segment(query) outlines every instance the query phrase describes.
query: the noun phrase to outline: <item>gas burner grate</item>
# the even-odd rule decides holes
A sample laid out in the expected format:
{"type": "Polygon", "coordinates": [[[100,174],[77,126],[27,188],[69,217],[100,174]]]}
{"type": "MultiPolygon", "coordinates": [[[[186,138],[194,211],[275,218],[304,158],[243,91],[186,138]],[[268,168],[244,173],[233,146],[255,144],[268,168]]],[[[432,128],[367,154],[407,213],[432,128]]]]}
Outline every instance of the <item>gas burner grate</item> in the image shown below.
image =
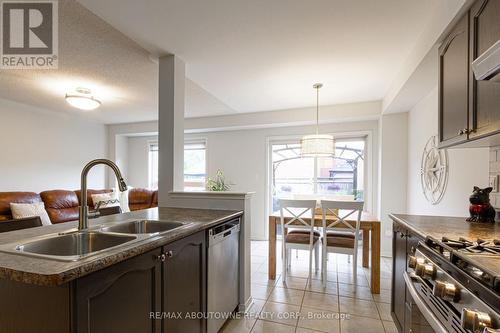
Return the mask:
{"type": "Polygon", "coordinates": [[[460,238],[457,240],[453,240],[446,237],[442,237],[442,243],[447,246],[451,248],[460,252],[471,253],[500,254],[500,240],[495,240],[489,241],[481,239],[477,239],[476,241],[471,241],[464,238],[460,238]]]}

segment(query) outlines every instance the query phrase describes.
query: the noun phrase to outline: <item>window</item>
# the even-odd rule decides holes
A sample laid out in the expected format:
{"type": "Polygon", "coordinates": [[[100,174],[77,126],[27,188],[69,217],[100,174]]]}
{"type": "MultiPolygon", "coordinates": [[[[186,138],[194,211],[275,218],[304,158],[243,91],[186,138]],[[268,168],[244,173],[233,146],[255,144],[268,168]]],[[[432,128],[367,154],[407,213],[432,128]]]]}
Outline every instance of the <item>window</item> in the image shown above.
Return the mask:
{"type": "Polygon", "coordinates": [[[206,140],[198,140],[196,141],[186,141],[184,145],[184,191],[201,191],[205,190],[206,186],[206,140]]]}
{"type": "Polygon", "coordinates": [[[335,157],[301,157],[299,140],[271,144],[272,159],[271,172],[271,188],[272,210],[276,211],[278,207],[278,198],[298,198],[312,194],[329,198],[337,197],[339,198],[364,200],[365,160],[365,138],[354,138],[350,139],[336,139],[336,146],[335,157]]]}
{"type": "Polygon", "coordinates": [[[156,142],[149,142],[149,155],[148,153],[149,159],[148,163],[149,167],[149,173],[148,177],[149,181],[149,188],[152,189],[157,189],[158,187],[158,157],[159,153],[158,148],[158,143],[156,142]]]}
{"type": "MultiPolygon", "coordinates": [[[[201,191],[205,189],[206,175],[206,141],[202,140],[197,141],[190,141],[185,143],[184,148],[184,190],[189,191],[201,191]]],[[[149,142],[149,187],[152,189],[158,189],[158,142],[149,142]]]]}

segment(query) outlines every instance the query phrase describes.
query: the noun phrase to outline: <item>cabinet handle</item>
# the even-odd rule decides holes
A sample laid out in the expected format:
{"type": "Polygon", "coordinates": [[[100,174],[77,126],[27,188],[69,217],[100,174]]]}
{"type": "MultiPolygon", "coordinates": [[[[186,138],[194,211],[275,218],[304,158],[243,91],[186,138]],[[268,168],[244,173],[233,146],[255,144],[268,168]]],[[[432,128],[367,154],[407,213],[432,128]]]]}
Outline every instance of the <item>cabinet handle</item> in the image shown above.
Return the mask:
{"type": "Polygon", "coordinates": [[[167,250],[166,257],[171,258],[173,257],[173,252],[174,251],[170,250],[168,252],[167,250]]]}
{"type": "Polygon", "coordinates": [[[463,129],[459,131],[458,134],[459,136],[463,135],[468,134],[470,133],[469,129],[463,129]]]}
{"type": "Polygon", "coordinates": [[[159,261],[164,262],[166,260],[166,256],[163,252],[161,255],[156,256],[156,260],[159,261]]]}

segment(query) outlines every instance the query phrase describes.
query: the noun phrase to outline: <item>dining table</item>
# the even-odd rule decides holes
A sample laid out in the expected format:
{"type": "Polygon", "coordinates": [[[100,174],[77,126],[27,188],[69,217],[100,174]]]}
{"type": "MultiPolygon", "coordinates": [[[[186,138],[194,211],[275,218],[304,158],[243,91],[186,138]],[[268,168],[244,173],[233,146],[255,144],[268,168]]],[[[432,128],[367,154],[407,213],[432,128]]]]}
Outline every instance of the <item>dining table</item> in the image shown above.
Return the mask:
{"type": "MultiPolygon", "coordinates": [[[[361,215],[360,224],[360,229],[362,232],[362,267],[371,267],[370,282],[370,286],[372,294],[380,294],[380,241],[381,233],[380,220],[368,212],[363,211],[361,215]]],[[[268,277],[271,281],[276,279],[276,260],[277,228],[281,223],[281,216],[279,210],[269,215],[269,244],[268,277]]],[[[356,214],[345,217],[345,222],[355,227],[357,220],[356,214]]],[[[322,214],[314,216],[314,226],[322,228],[322,214]]],[[[329,224],[339,219],[334,215],[326,215],[326,223],[329,224]]],[[[346,224],[338,223],[333,227],[338,228],[350,229],[346,224]]],[[[292,215],[284,214],[285,223],[293,219],[292,215]]],[[[300,218],[307,223],[311,223],[311,217],[303,216],[300,218]]],[[[338,215],[342,217],[347,215],[351,212],[340,210],[338,215]]],[[[294,221],[290,223],[302,226],[299,221],[294,221]]]]}

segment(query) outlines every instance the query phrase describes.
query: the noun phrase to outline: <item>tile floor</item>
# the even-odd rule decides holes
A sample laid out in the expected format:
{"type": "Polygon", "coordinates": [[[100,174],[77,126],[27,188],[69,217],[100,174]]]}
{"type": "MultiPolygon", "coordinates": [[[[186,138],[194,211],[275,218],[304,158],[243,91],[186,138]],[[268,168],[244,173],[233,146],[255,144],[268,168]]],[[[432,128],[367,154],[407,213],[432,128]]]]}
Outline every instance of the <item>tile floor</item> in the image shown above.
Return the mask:
{"type": "Polygon", "coordinates": [[[358,260],[358,270],[356,282],[352,274],[352,264],[348,263],[346,255],[330,254],[328,263],[327,286],[323,288],[319,273],[314,274],[309,285],[308,280],[308,251],[298,251],[298,258],[293,250],[292,265],[285,284],[281,277],[281,263],[278,259],[276,280],[268,280],[267,273],[268,241],[253,241],[252,246],[252,295],[255,303],[246,317],[229,320],[220,332],[226,332],[295,333],[331,332],[336,333],[398,333],[390,315],[391,279],[392,262],[390,258],[382,258],[381,267],[381,294],[372,296],[369,288],[370,280],[370,270],[361,267],[361,260],[358,260]]]}

